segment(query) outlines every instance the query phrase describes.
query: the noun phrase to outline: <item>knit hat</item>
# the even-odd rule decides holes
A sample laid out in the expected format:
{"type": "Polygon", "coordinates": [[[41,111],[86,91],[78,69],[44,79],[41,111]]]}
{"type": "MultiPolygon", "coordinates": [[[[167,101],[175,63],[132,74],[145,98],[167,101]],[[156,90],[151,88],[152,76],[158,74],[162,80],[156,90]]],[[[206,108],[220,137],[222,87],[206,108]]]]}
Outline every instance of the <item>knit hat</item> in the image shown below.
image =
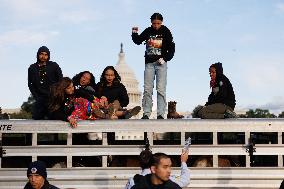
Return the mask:
{"type": "Polygon", "coordinates": [[[46,52],[48,55],[48,62],[50,59],[50,50],[45,46],[43,46],[39,48],[37,54],[37,61],[39,61],[39,54],[42,52],[46,52]]]}
{"type": "Polygon", "coordinates": [[[40,175],[45,179],[47,178],[47,174],[46,167],[45,163],[41,161],[35,161],[31,163],[30,164],[27,170],[27,177],[31,176],[29,175],[32,174],[36,174],[40,175]]]}

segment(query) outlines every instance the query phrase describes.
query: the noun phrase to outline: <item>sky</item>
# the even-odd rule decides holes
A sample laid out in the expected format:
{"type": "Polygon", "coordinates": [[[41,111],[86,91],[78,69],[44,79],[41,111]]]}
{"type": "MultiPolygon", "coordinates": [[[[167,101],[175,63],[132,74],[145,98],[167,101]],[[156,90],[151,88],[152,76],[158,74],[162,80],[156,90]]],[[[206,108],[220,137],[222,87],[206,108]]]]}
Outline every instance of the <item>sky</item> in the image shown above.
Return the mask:
{"type": "Polygon", "coordinates": [[[138,46],[133,43],[131,37],[131,28],[135,26],[139,27],[139,32],[150,26],[150,16],[155,12],[161,13],[164,18],[163,24],[171,30],[176,46],[176,52],[174,57],[168,64],[167,101],[173,100],[177,101],[177,111],[192,111],[195,106],[206,102],[210,91],[209,83],[210,79],[208,69],[211,64],[217,62],[223,62],[224,73],[230,80],[234,88],[237,103],[236,110],[242,110],[259,108],[268,109],[276,115],[284,110],[284,0],[151,0],[136,1],[132,0],[51,0],[47,1],[39,0],[0,0],[0,108],[19,108],[30,94],[27,82],[27,71],[29,66],[36,61],[36,53],[39,47],[45,45],[51,50],[51,60],[59,64],[65,76],[73,77],[77,73],[86,70],[92,71],[98,81],[102,71],[107,65],[115,65],[118,60],[118,54],[120,50],[120,43],[123,43],[126,62],[133,70],[139,82],[139,89],[143,92],[144,56],[145,45],[138,46]]]}

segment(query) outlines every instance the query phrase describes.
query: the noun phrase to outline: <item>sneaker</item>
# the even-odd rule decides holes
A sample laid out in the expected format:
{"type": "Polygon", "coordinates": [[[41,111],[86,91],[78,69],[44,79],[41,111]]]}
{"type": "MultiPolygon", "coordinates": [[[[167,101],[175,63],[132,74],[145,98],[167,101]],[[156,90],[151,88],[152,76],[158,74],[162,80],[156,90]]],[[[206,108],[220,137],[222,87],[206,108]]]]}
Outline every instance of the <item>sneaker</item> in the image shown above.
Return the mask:
{"type": "Polygon", "coordinates": [[[127,110],[125,116],[124,115],[125,119],[130,119],[131,117],[136,115],[140,112],[141,108],[140,106],[135,106],[133,109],[127,110]]]}
{"type": "Polygon", "coordinates": [[[160,115],[156,117],[158,118],[156,119],[164,119],[164,117],[160,115]]]}
{"type": "Polygon", "coordinates": [[[227,109],[224,114],[224,118],[238,118],[238,116],[235,112],[228,109],[227,109]]]}
{"type": "Polygon", "coordinates": [[[144,116],[140,119],[148,119],[150,118],[146,115],[142,115],[144,116]]]}

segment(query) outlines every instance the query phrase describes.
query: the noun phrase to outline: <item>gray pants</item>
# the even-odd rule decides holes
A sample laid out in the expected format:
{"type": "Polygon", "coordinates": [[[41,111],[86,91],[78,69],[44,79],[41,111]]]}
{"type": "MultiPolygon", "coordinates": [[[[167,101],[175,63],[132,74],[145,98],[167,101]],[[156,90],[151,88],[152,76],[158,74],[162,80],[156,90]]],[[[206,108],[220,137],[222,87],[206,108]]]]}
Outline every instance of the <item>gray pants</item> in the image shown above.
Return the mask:
{"type": "Polygon", "coordinates": [[[220,103],[216,103],[211,105],[205,106],[198,112],[198,115],[203,119],[224,119],[224,114],[226,111],[228,109],[232,111],[233,111],[232,108],[224,104],[220,103]]]}

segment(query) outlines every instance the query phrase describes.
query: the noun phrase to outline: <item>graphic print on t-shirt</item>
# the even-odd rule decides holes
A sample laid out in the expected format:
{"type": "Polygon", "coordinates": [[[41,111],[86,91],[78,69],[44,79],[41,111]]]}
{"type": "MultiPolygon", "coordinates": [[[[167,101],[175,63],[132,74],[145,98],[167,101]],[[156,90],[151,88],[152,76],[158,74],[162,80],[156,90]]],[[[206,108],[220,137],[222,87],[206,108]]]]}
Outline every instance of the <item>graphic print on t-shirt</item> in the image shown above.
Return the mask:
{"type": "Polygon", "coordinates": [[[149,56],[161,55],[162,54],[161,51],[162,43],[163,39],[161,35],[153,35],[155,36],[150,36],[149,40],[147,41],[146,48],[146,54],[149,56]]]}

